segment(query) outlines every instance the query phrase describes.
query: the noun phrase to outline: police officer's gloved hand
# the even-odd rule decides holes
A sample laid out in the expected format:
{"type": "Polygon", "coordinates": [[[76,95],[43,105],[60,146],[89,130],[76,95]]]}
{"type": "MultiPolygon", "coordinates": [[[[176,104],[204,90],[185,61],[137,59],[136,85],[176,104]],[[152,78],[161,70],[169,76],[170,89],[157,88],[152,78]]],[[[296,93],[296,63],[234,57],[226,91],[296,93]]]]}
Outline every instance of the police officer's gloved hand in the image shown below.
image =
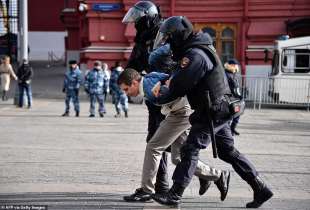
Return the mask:
{"type": "Polygon", "coordinates": [[[62,92],[65,93],[66,91],[65,87],[64,89],[63,87],[62,92]]]}
{"type": "Polygon", "coordinates": [[[89,90],[87,89],[85,89],[85,91],[88,95],[89,94],[89,90]]]}

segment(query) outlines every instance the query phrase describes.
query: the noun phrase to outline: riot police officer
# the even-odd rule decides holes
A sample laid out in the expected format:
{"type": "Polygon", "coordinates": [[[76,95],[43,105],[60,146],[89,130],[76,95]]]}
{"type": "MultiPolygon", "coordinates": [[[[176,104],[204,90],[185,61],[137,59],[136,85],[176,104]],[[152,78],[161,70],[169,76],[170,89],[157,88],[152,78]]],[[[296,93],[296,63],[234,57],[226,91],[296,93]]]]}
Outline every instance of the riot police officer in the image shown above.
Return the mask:
{"type": "MultiPolygon", "coordinates": [[[[151,51],[152,51],[155,38],[159,28],[162,21],[161,14],[159,8],[153,2],[149,1],[139,1],[132,7],[128,11],[121,22],[126,23],[135,23],[136,35],[134,40],[135,44],[127,65],[126,68],[132,68],[136,70],[141,73],[143,71],[149,72],[149,68],[148,59],[151,51]]],[[[153,105],[150,101],[146,100],[145,103],[148,109],[149,114],[148,125],[148,134],[146,140],[147,142],[151,139],[154,134],[160,123],[164,118],[160,111],[160,107],[153,105]]],[[[159,193],[165,192],[169,189],[167,170],[167,154],[163,153],[156,179],[155,191],[159,193]]],[[[151,199],[150,195],[146,195],[142,191],[137,190],[131,197],[127,197],[126,201],[141,201],[141,198],[146,199],[143,197],[148,196],[148,199],[151,199]]]]}
{"type": "Polygon", "coordinates": [[[253,164],[242,154],[235,148],[234,142],[228,122],[230,119],[227,114],[227,98],[231,94],[225,74],[221,62],[212,46],[212,39],[206,34],[201,33],[195,34],[191,23],[186,17],[176,16],[166,19],[161,26],[154,44],[154,49],[158,45],[164,43],[170,43],[174,58],[179,64],[177,71],[172,77],[167,95],[168,100],[186,95],[191,106],[194,111],[190,118],[190,122],[192,126],[186,143],[181,150],[181,161],[177,166],[173,175],[173,185],[167,194],[154,194],[152,198],[163,205],[176,206],[181,203],[181,198],[184,191],[190,182],[195,170],[197,163],[200,149],[206,148],[210,142],[210,123],[214,122],[215,126],[214,130],[219,158],[231,165],[238,175],[250,185],[254,192],[254,200],[246,205],[247,208],[256,208],[262,205],[266,201],[271,198],[273,194],[260,177],[253,164]],[[207,102],[206,104],[204,98],[208,98],[207,102]],[[210,115],[210,110],[212,115],[212,121],[210,115]]]}
{"type": "Polygon", "coordinates": [[[76,113],[75,117],[79,117],[80,108],[79,97],[79,89],[82,82],[82,75],[81,71],[80,71],[76,60],[70,60],[69,62],[70,68],[65,74],[64,82],[63,87],[63,93],[66,93],[65,105],[66,105],[64,114],[61,115],[65,117],[69,116],[70,102],[72,100],[74,104],[74,108],[76,113]]]}
{"type": "Polygon", "coordinates": [[[85,84],[84,82],[85,92],[89,95],[90,103],[90,113],[89,117],[95,117],[95,104],[97,100],[99,104],[99,108],[98,110],[100,117],[104,117],[104,113],[106,112],[104,104],[104,92],[107,92],[108,86],[108,77],[104,71],[102,69],[102,62],[100,61],[95,61],[94,66],[94,68],[87,73],[85,77],[85,84]]]}

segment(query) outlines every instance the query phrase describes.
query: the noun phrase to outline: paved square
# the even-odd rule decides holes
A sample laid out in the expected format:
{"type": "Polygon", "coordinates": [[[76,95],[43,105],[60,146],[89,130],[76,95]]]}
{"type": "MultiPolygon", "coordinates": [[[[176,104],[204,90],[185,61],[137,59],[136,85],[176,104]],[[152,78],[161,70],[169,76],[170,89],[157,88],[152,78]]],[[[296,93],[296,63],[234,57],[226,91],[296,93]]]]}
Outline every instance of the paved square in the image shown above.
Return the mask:
{"type": "MultiPolygon", "coordinates": [[[[8,103],[0,105],[0,205],[13,204],[48,205],[49,209],[165,209],[156,203],[142,204],[122,202],[122,196],[132,192],[139,186],[145,145],[147,118],[147,111],[144,105],[130,105],[129,118],[114,118],[114,109],[111,103],[107,104],[108,114],[103,118],[88,118],[89,105],[87,101],[81,102],[81,117],[60,117],[64,108],[64,101],[36,99],[32,110],[18,109],[8,103]]],[[[262,176],[271,186],[275,194],[273,199],[264,205],[262,209],[310,209],[310,113],[303,110],[267,109],[259,111],[248,109],[242,117],[239,129],[242,135],[234,140],[236,145],[255,165],[262,176]]],[[[213,184],[205,196],[199,197],[198,193],[199,181],[195,177],[186,192],[181,209],[233,209],[244,208],[245,204],[252,199],[252,192],[246,183],[242,181],[236,173],[232,173],[230,189],[226,201],[221,203],[217,188],[213,184]]],[[[233,170],[230,166],[219,160],[213,159],[210,148],[201,152],[201,159],[219,168],[233,170]]],[[[170,163],[170,177],[174,168],[170,163]]]]}

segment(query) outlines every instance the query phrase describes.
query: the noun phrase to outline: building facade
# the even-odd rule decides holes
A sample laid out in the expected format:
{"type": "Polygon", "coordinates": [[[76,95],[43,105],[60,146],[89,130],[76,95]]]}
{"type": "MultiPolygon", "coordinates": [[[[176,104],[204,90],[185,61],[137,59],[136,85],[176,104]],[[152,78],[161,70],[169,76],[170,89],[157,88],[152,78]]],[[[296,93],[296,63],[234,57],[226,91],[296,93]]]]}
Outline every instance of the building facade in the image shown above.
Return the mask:
{"type": "MultiPolygon", "coordinates": [[[[287,34],[291,37],[305,36],[310,35],[310,0],[304,0],[190,0],[157,0],[153,2],[159,5],[164,17],[179,15],[187,16],[194,24],[195,30],[209,33],[214,40],[214,44],[223,62],[229,58],[234,57],[240,61],[243,73],[254,75],[262,75],[267,74],[270,70],[270,60],[273,53],[266,53],[273,49],[274,40],[280,36],[287,34]],[[266,54],[269,59],[266,59],[266,54]]],[[[99,59],[111,65],[116,61],[121,61],[126,62],[132,49],[135,30],[133,25],[125,25],[121,23],[122,18],[129,8],[137,2],[136,0],[85,0],[81,1],[71,0],[66,0],[64,9],[61,14],[61,18],[68,33],[65,42],[67,58],[79,58],[80,62],[85,63],[88,67],[92,65],[93,61],[99,59]]]]}
{"type": "Polygon", "coordinates": [[[40,0],[28,0],[28,25],[29,34],[28,32],[29,42],[29,58],[32,60],[59,60],[64,59],[65,55],[65,38],[67,35],[66,28],[62,23],[60,19],[60,15],[62,11],[66,6],[63,0],[48,0],[44,1],[40,0]]]}
{"type": "MultiPolygon", "coordinates": [[[[272,51],[274,40],[279,36],[285,34],[295,37],[310,35],[310,0],[304,0],[194,0],[190,1],[184,0],[154,0],[160,7],[165,18],[174,15],[185,15],[193,22],[196,30],[209,33],[213,37],[215,46],[223,61],[230,57],[236,57],[242,65],[243,72],[265,74],[270,71],[270,61],[265,63],[266,50],[272,51]]],[[[133,25],[125,25],[121,23],[122,18],[131,6],[135,4],[138,0],[48,0],[44,1],[38,0],[28,0],[29,16],[29,51],[31,60],[66,59],[77,59],[89,66],[97,59],[103,60],[111,64],[118,60],[126,62],[131,51],[135,32],[133,25]],[[86,10],[78,11],[81,4],[86,5],[86,10]]],[[[17,23],[18,16],[16,0],[9,1],[5,0],[0,0],[0,46],[2,54],[8,53],[16,56],[17,48],[17,23]]],[[[268,53],[270,59],[273,53],[268,53]]]]}

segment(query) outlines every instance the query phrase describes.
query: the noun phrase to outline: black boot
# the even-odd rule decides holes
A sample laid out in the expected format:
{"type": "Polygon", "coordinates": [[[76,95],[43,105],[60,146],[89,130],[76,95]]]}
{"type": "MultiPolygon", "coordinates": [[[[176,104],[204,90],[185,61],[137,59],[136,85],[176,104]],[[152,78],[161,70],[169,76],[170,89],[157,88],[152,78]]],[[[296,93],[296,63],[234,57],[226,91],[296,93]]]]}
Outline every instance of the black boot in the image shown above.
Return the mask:
{"type": "Polygon", "coordinates": [[[152,198],[157,202],[163,205],[165,205],[171,207],[178,207],[181,203],[181,199],[185,188],[180,185],[176,183],[174,183],[168,193],[162,194],[152,194],[152,198]]]}
{"type": "Polygon", "coordinates": [[[66,111],[64,114],[61,115],[64,117],[65,117],[69,116],[69,112],[66,111]]]}
{"type": "Polygon", "coordinates": [[[252,188],[254,192],[254,199],[253,201],[246,204],[246,208],[256,208],[260,207],[263,203],[270,199],[273,195],[272,191],[268,188],[261,178],[257,176],[254,180],[249,183],[252,188]]]}
{"type": "Polygon", "coordinates": [[[216,181],[214,182],[217,187],[219,190],[221,194],[221,201],[224,201],[227,195],[229,187],[230,177],[230,172],[228,171],[222,171],[221,174],[220,178],[216,181]]]}
{"type": "Polygon", "coordinates": [[[139,189],[136,189],[135,193],[132,194],[127,196],[124,196],[123,199],[128,202],[152,202],[151,193],[149,193],[145,192],[142,188],[137,188],[139,189]]]}
{"type": "Polygon", "coordinates": [[[125,111],[125,118],[128,118],[128,111],[125,111]]]}
{"type": "Polygon", "coordinates": [[[75,116],[78,117],[79,117],[79,111],[77,111],[75,116]]]}
{"type": "Polygon", "coordinates": [[[200,187],[199,190],[199,195],[203,195],[209,188],[211,184],[211,182],[203,179],[201,178],[199,178],[200,187]]]}

